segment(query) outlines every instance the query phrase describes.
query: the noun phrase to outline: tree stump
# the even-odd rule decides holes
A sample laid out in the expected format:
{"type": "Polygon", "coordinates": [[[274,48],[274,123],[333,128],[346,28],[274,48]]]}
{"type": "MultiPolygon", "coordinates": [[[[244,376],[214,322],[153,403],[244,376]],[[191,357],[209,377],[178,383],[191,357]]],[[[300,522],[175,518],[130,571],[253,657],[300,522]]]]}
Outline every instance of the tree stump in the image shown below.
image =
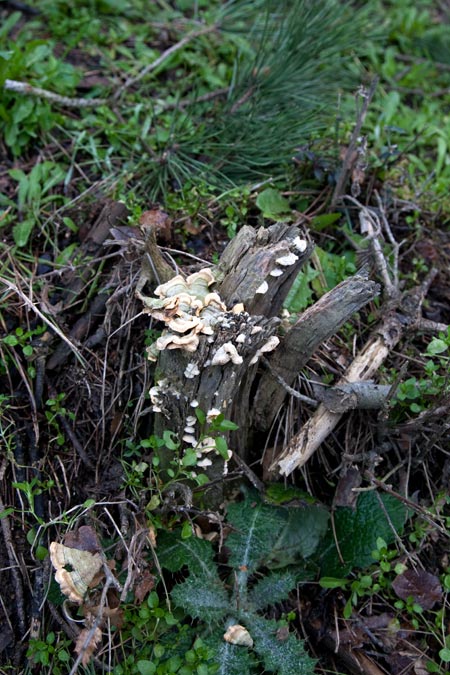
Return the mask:
{"type": "MultiPolygon", "coordinates": [[[[270,227],[257,229],[243,227],[224,251],[217,266],[194,274],[186,279],[178,276],[157,288],[154,297],[141,296],[147,312],[165,324],[164,332],[149,349],[149,358],[155,362],[155,383],[150,392],[155,417],[154,430],[160,437],[166,428],[176,433],[186,446],[199,440],[194,420],[196,408],[201,409],[209,420],[220,414],[239,425],[239,431],[233,433],[231,447],[245,461],[249,460],[254,433],[267,432],[286,395],[286,390],[276,375],[290,385],[322,341],[333,335],[350,316],[377,295],[378,286],[361,273],[341,283],[300,316],[297,322],[283,335],[279,330],[281,309],[291,286],[313,249],[298,226],[278,223],[270,227]],[[272,368],[260,368],[262,355],[267,355],[272,368]]],[[[218,466],[223,472],[223,460],[214,462],[207,472],[210,478],[218,478],[218,466]]]]}

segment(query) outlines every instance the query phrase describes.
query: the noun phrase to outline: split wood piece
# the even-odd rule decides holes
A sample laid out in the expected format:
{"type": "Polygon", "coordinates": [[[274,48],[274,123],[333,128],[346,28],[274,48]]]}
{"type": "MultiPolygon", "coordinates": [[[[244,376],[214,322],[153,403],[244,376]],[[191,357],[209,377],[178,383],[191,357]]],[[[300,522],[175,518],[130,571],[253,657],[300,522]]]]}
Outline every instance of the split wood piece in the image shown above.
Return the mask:
{"type": "MultiPolygon", "coordinates": [[[[341,412],[335,413],[331,412],[321,403],[313,417],[309,419],[300,432],[293,437],[286,448],[270,467],[270,471],[288,477],[296,468],[303,466],[337,425],[342,416],[341,412]]],[[[402,337],[405,327],[400,316],[392,313],[369,340],[363,349],[356,357],[344,376],[338,381],[338,386],[358,381],[371,379],[385,360],[389,353],[396,345],[402,337]]]]}
{"type": "Polygon", "coordinates": [[[341,413],[354,409],[381,409],[384,405],[391,390],[391,385],[382,385],[369,381],[351,382],[331,387],[326,387],[317,384],[313,386],[314,395],[330,412],[341,413]]]}
{"type": "MultiPolygon", "coordinates": [[[[89,260],[99,254],[109,234],[111,228],[125,221],[129,212],[124,204],[108,199],[85,239],[74,255],[84,260],[88,256],[88,261],[85,266],[78,268],[66,278],[66,286],[63,296],[63,305],[72,304],[75,298],[82,292],[92,275],[92,267],[89,263],[89,260]]],[[[88,311],[82,316],[78,320],[72,328],[69,334],[72,341],[77,344],[88,335],[91,330],[98,325],[99,321],[104,315],[105,306],[109,296],[105,294],[100,294],[94,298],[88,311]]],[[[61,342],[47,361],[47,369],[53,370],[62,366],[66,361],[70,353],[70,348],[66,343],[61,342]]]]}
{"type": "Polygon", "coordinates": [[[72,304],[77,295],[82,292],[92,277],[92,265],[88,263],[90,259],[97,257],[100,253],[112,227],[125,223],[129,212],[125,204],[107,198],[97,218],[90,229],[86,237],[79,248],[74,252],[73,256],[81,260],[87,259],[87,265],[78,267],[65,278],[65,290],[63,298],[63,304],[69,303],[72,304]]]}
{"type": "MultiPolygon", "coordinates": [[[[109,297],[107,293],[101,293],[95,297],[87,312],[81,316],[69,332],[69,339],[76,344],[79,344],[98,324],[102,318],[103,320],[106,303],[109,297]]],[[[53,353],[49,358],[46,366],[48,370],[54,370],[62,366],[66,361],[71,351],[70,347],[65,342],[61,342],[57,347],[53,353]]]]}
{"type": "Polygon", "coordinates": [[[360,271],[358,274],[344,281],[323,296],[311,307],[306,310],[285,336],[278,350],[268,357],[271,368],[263,372],[252,406],[254,427],[261,431],[268,431],[286,396],[286,391],[272,373],[271,369],[283,379],[287,385],[291,386],[312,355],[321,343],[332,336],[354,313],[358,311],[379,293],[379,285],[368,279],[364,271],[360,271]]]}
{"type": "Polygon", "coordinates": [[[142,227],[144,238],[140,276],[136,288],[136,295],[142,298],[142,291],[147,283],[153,288],[170,280],[175,274],[173,268],[166,262],[156,241],[156,232],[154,227],[142,227]]]}
{"type": "MultiPolygon", "coordinates": [[[[358,173],[357,169],[362,169],[357,165],[364,163],[366,159],[361,147],[361,129],[364,123],[370,104],[375,93],[378,82],[378,78],[374,78],[367,90],[362,86],[357,93],[363,101],[348,147],[343,160],[343,163],[338,175],[338,179],[333,194],[330,209],[333,210],[343,194],[346,183],[352,174],[358,173]]],[[[354,186],[360,188],[358,180],[354,180],[354,186]]]]}
{"type": "Polygon", "coordinates": [[[313,246],[307,242],[303,233],[299,226],[277,223],[267,228],[256,229],[245,225],[226,248],[214,273],[218,281],[217,291],[228,307],[242,302],[248,314],[270,317],[278,316],[284,301],[301,267],[311,255],[313,246]]]}

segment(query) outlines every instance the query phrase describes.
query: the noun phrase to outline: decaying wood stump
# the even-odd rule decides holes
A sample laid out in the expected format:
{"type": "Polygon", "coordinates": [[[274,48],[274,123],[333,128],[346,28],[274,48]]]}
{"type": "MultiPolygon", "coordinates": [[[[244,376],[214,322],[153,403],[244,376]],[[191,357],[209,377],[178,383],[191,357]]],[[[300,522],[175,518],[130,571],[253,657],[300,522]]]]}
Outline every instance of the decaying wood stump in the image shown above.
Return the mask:
{"type": "MultiPolygon", "coordinates": [[[[249,457],[254,432],[267,432],[286,395],[286,389],[280,382],[280,377],[290,386],[322,341],[334,334],[347,319],[378,294],[378,285],[361,273],[341,283],[305,312],[284,335],[279,334],[280,312],[287,293],[313,248],[297,226],[278,224],[257,230],[245,226],[226,248],[217,266],[192,275],[186,279],[179,276],[157,287],[154,298],[140,294],[147,312],[166,324],[163,333],[149,349],[149,358],[155,361],[155,383],[151,390],[152,405],[155,413],[155,433],[161,435],[164,429],[170,429],[192,444],[198,431],[195,427],[194,412],[197,406],[211,419],[220,413],[239,425],[239,431],[233,434],[232,447],[245,462],[249,457]],[[270,360],[270,369],[259,367],[262,355],[270,360]]],[[[216,468],[208,470],[210,477],[217,477],[217,461],[216,468]]]]}

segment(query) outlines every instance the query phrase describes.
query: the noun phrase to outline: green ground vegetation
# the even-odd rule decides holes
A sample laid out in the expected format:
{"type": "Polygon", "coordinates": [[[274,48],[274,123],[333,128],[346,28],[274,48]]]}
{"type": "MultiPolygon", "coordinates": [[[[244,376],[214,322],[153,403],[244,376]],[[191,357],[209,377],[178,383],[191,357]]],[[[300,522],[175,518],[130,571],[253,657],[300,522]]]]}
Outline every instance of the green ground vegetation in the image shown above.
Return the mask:
{"type": "MultiPolygon", "coordinates": [[[[212,224],[215,245],[208,252],[214,263],[223,245],[244,225],[303,221],[317,245],[313,256],[293,286],[284,307],[291,319],[364,264],[364,243],[349,208],[332,203],[348,144],[372,84],[377,83],[354,148],[358,158],[346,189],[362,203],[381,192],[413,256],[406,256],[400,270],[402,288],[410,288],[428,273],[441,240],[449,246],[450,198],[450,13],[444,3],[421,0],[372,0],[368,2],[308,1],[108,0],[30,0],[26,9],[0,7],[0,151],[2,155],[0,206],[0,374],[6,390],[0,396],[0,423],[5,465],[15,467],[0,517],[22,525],[30,561],[48,563],[48,542],[88,518],[102,530],[102,547],[111,561],[120,538],[104,514],[109,505],[101,498],[73,504],[43,464],[24,473],[14,429],[20,405],[14,391],[15,377],[42,391],[39,372],[40,341],[52,316],[49,304],[38,321],[17,321],[24,298],[10,303],[23,278],[42,291],[46,279],[35,276],[38,267],[62,273],[82,261],[75,258],[83,223],[76,216],[77,203],[103,195],[126,203],[135,226],[144,211],[158,204],[172,217],[178,244],[194,255],[206,224],[212,224]],[[416,246],[426,239],[433,255],[421,257],[416,246]],[[15,91],[14,80],[45,91],[15,91]],[[42,495],[61,515],[41,510],[42,495]]],[[[141,526],[157,537],[146,562],[154,575],[144,595],[129,590],[119,615],[108,618],[109,647],[96,656],[114,675],[312,673],[319,667],[300,636],[296,590],[314,588],[333,594],[336,611],[348,620],[371,604],[393,614],[388,630],[417,630],[425,670],[445,675],[450,664],[450,645],[447,633],[450,568],[443,551],[435,572],[442,589],[436,605],[422,605],[417,593],[397,595],[394,582],[434,547],[445,549],[449,534],[449,497],[435,475],[427,476],[428,494],[423,507],[414,496],[400,503],[389,491],[362,490],[352,507],[332,506],[335,482],[331,471],[323,495],[309,496],[280,485],[277,502],[248,491],[234,495],[226,514],[207,526],[216,533],[208,539],[195,537],[195,507],[201,512],[201,489],[205,479],[196,452],[176,455],[182,441],[168,429],[162,437],[136,437],[129,423],[126,434],[114,441],[123,471],[119,502],[136,504],[141,526]],[[190,480],[199,502],[164,511],[168,493],[182,480],[190,480]],[[223,634],[235,624],[248,629],[255,644],[251,651],[223,640],[223,634]],[[176,460],[162,472],[157,451],[163,445],[174,450],[176,460]]],[[[388,413],[391,424],[402,425],[407,444],[409,424],[425,416],[449,396],[450,329],[432,337],[407,340],[402,357],[410,364],[407,377],[395,359],[381,373],[384,382],[395,385],[388,413]]],[[[39,633],[28,640],[21,665],[10,660],[1,672],[67,674],[74,667],[73,640],[46,615],[39,633]]],[[[63,393],[50,393],[43,402],[41,430],[56,458],[65,445],[74,415],[63,393]]],[[[368,311],[345,326],[336,343],[350,354],[354,340],[367,335],[376,320],[377,300],[368,311]]],[[[204,430],[222,457],[228,456],[227,433],[236,426],[221,418],[204,430]]],[[[49,586],[49,600],[61,613],[64,600],[55,581],[49,586]]],[[[79,668],[93,674],[98,664],[89,659],[79,668]]],[[[99,281],[94,274],[88,298],[96,294],[99,281]]],[[[388,241],[384,253],[390,262],[394,251],[388,241]]],[[[324,363],[321,377],[333,379],[324,363]]],[[[132,418],[134,402],[129,400],[127,414],[132,418]]],[[[205,425],[205,414],[197,410],[197,419],[205,425]]],[[[126,569],[115,572],[124,584],[126,569]]]]}

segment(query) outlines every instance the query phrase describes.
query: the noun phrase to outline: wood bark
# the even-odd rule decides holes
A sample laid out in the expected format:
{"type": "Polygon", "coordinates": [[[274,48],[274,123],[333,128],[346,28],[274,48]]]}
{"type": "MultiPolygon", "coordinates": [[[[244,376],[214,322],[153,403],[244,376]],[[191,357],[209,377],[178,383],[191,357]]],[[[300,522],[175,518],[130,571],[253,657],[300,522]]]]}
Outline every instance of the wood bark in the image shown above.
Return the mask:
{"type": "MultiPolygon", "coordinates": [[[[287,385],[291,386],[312,355],[321,343],[332,336],[349,318],[377,295],[379,287],[375,282],[368,280],[364,271],[347,279],[323,296],[311,307],[304,312],[286,335],[277,351],[269,356],[271,369],[283,379],[287,385]]],[[[252,423],[255,429],[266,432],[271,426],[286,396],[286,392],[271,371],[266,369],[261,378],[253,406],[252,423]]]]}
{"type": "MultiPolygon", "coordinates": [[[[386,305],[384,318],[366,344],[356,357],[344,375],[337,384],[345,386],[351,383],[370,380],[385,360],[392,349],[396,346],[403,336],[406,330],[416,329],[421,324],[421,307],[431,284],[437,273],[436,269],[431,269],[422,284],[401,295],[397,293],[386,305]]],[[[287,446],[272,464],[269,471],[273,473],[288,476],[296,469],[304,465],[337,425],[342,416],[342,411],[333,412],[322,403],[300,431],[292,438],[287,446]]]]}

